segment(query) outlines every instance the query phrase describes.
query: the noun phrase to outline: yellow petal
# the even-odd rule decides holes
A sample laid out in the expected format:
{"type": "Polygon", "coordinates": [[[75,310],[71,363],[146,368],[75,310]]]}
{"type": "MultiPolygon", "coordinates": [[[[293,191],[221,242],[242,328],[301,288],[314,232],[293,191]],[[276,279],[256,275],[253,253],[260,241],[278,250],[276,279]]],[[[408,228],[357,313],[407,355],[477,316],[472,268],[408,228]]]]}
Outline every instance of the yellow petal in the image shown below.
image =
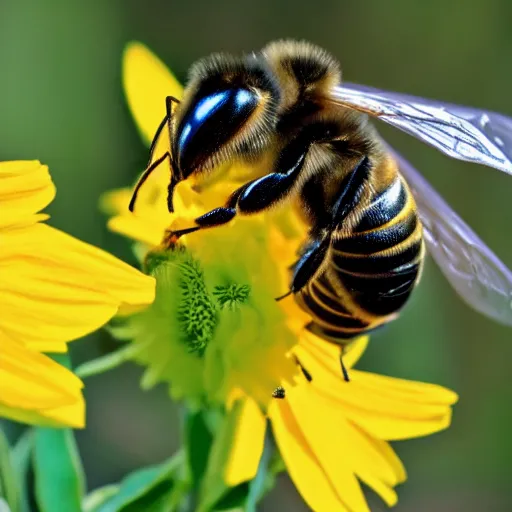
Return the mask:
{"type": "Polygon", "coordinates": [[[6,231],[3,235],[3,244],[0,248],[0,265],[9,271],[3,272],[0,293],[0,308],[2,312],[0,327],[16,339],[32,343],[63,342],[78,338],[100,327],[116,314],[121,305],[142,306],[153,302],[155,284],[154,280],[107,253],[44,224],[36,224],[19,229],[6,231]]]}
{"type": "MultiPolygon", "coordinates": [[[[117,190],[106,194],[102,200],[103,209],[118,215],[110,219],[108,226],[113,231],[152,246],[159,245],[164,235],[165,231],[170,225],[174,216],[169,213],[167,203],[167,188],[169,181],[169,170],[164,162],[158,166],[141,188],[137,197],[134,214],[128,210],[128,206],[133,192],[127,189],[117,190]]],[[[180,207],[180,187],[176,187],[175,206],[180,207]]]]}
{"type": "Polygon", "coordinates": [[[355,476],[371,487],[390,505],[395,505],[397,497],[393,487],[406,479],[404,467],[388,443],[372,437],[348,420],[342,407],[334,407],[331,401],[315,390],[314,386],[308,383],[304,383],[286,393],[287,398],[297,421],[317,458],[332,482],[345,482],[338,491],[350,510],[362,510],[362,495],[359,485],[355,485],[355,476]],[[352,483],[352,488],[348,487],[346,482],[352,483]]]}
{"type": "MultiPolygon", "coordinates": [[[[287,393],[295,416],[318,459],[328,474],[331,481],[336,482],[346,478],[347,473],[355,475],[379,494],[388,505],[395,505],[397,497],[393,487],[406,479],[405,470],[401,462],[388,443],[371,437],[347,419],[343,407],[332,407],[332,402],[316,391],[314,387],[308,383],[304,383],[287,393]]],[[[354,500],[349,502],[348,493],[340,494],[350,508],[359,511],[357,499],[361,499],[361,492],[357,486],[354,500]]]]}
{"type": "Polygon", "coordinates": [[[287,467],[288,472],[299,492],[310,508],[316,512],[347,512],[351,509],[346,507],[334,488],[304,436],[299,425],[296,420],[287,400],[274,400],[271,404],[269,411],[275,438],[280,452],[287,467]]]}
{"type": "Polygon", "coordinates": [[[115,215],[127,212],[132,193],[131,189],[125,188],[118,189],[115,189],[108,191],[101,196],[100,201],[100,208],[106,215],[115,215]]]}
{"type": "Polygon", "coordinates": [[[359,385],[349,398],[347,394],[343,398],[343,403],[349,403],[353,406],[349,411],[349,415],[354,422],[358,424],[368,432],[382,439],[395,440],[424,436],[437,432],[446,428],[450,425],[452,412],[451,407],[457,400],[457,394],[443,387],[425,383],[415,382],[361,372],[352,371],[354,380],[359,385]],[[366,399],[364,406],[360,407],[362,397],[366,399]]]}
{"type": "Polygon", "coordinates": [[[44,353],[67,353],[67,345],[65,342],[45,341],[47,342],[37,341],[35,342],[27,342],[25,343],[27,347],[33,350],[44,353]]]}
{"type": "Polygon", "coordinates": [[[355,476],[354,460],[358,455],[349,439],[351,435],[351,429],[344,416],[342,408],[333,409],[330,404],[314,393],[312,387],[308,383],[304,383],[287,391],[286,399],[289,403],[294,416],[303,434],[305,439],[335,490],[349,510],[362,511],[369,510],[361,488],[355,476]]]}
{"type": "Polygon", "coordinates": [[[49,409],[44,411],[44,417],[48,420],[49,424],[68,426],[74,428],[85,428],[85,401],[82,399],[70,405],[49,409]]]}
{"type": "Polygon", "coordinates": [[[263,449],[266,425],[265,419],[255,401],[250,398],[246,398],[239,416],[238,423],[232,441],[232,446],[226,467],[224,478],[226,483],[231,486],[235,486],[243,482],[253,479],[256,475],[259,463],[263,449]]]}
{"type": "Polygon", "coordinates": [[[123,84],[128,104],[144,141],[149,145],[153,139],[156,131],[166,114],[165,100],[168,95],[181,99],[183,88],[164,64],[145,46],[138,42],[131,42],[126,47],[123,58],[123,84]]]}
{"type": "Polygon", "coordinates": [[[448,389],[435,385],[382,376],[351,369],[349,383],[343,382],[338,368],[333,368],[331,362],[319,357],[318,352],[311,350],[311,346],[301,345],[295,349],[300,361],[313,377],[313,385],[332,402],[332,407],[342,408],[346,417],[375,437],[385,440],[394,440],[422,436],[444,429],[449,425],[451,417],[451,406],[457,401],[457,395],[448,389]]]}
{"type": "Polygon", "coordinates": [[[84,426],[84,403],[81,391],[83,384],[74,374],[47,357],[24,346],[24,345],[1,334],[0,339],[0,381],[2,385],[0,399],[0,414],[15,420],[44,425],[55,425],[79,427],[84,426]]]}
{"type": "Polygon", "coordinates": [[[347,430],[346,442],[352,455],[352,464],[355,472],[359,479],[378,493],[388,506],[394,506],[398,499],[393,487],[406,480],[406,474],[404,466],[392,448],[387,442],[374,438],[352,423],[347,424],[351,426],[347,430]]]}
{"type": "Polygon", "coordinates": [[[366,350],[369,343],[369,336],[362,336],[357,339],[351,343],[347,348],[346,346],[343,356],[343,362],[346,368],[349,369],[355,366],[366,350]]]}
{"type": "MultiPolygon", "coordinates": [[[[327,342],[319,337],[306,330],[302,330],[300,340],[301,345],[305,346],[310,352],[315,354],[321,359],[325,366],[329,368],[333,373],[339,374],[340,370],[340,354],[341,348],[336,344],[327,342]]],[[[350,369],[356,364],[364,353],[369,343],[369,336],[363,336],[358,338],[344,349],[343,361],[346,368],[350,369]]]]}
{"type": "Polygon", "coordinates": [[[46,427],[67,427],[79,429],[85,427],[85,401],[81,397],[77,402],[71,405],[58,407],[53,409],[31,410],[5,406],[0,401],[0,417],[4,417],[17,422],[46,427]]]}
{"type": "Polygon", "coordinates": [[[114,232],[125,236],[133,240],[138,241],[151,246],[158,246],[162,240],[166,228],[161,226],[156,219],[154,223],[151,224],[144,219],[131,214],[126,214],[114,217],[109,220],[107,225],[110,230],[114,232]]]}
{"type": "Polygon", "coordinates": [[[48,171],[48,167],[43,165],[38,161],[13,161],[9,162],[0,162],[0,227],[23,223],[39,221],[39,216],[33,215],[45,207],[55,198],[55,188],[48,171]]]}

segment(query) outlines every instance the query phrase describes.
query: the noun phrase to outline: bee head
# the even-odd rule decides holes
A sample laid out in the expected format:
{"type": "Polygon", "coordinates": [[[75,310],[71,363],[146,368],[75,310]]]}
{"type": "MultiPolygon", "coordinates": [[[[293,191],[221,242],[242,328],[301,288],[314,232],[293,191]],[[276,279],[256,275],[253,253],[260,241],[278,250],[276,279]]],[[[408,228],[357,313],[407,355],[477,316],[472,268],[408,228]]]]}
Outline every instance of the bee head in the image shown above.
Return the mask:
{"type": "Polygon", "coordinates": [[[211,170],[221,163],[238,158],[249,159],[259,153],[268,143],[277,121],[276,106],[279,100],[279,92],[272,74],[261,59],[254,56],[238,58],[220,54],[216,54],[198,62],[191,68],[190,77],[182,102],[176,112],[172,145],[175,167],[179,172],[180,179],[185,179],[194,174],[211,170]]]}

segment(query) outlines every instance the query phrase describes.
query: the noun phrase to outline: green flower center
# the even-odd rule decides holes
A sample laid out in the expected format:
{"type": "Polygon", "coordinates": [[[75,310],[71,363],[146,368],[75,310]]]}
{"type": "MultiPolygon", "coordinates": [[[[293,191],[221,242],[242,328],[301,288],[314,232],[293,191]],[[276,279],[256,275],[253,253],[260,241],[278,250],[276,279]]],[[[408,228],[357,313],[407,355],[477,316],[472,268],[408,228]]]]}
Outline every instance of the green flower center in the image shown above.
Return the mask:
{"type": "Polygon", "coordinates": [[[275,298],[282,289],[277,268],[269,250],[266,224],[257,219],[250,219],[225,229],[206,230],[190,240],[189,247],[150,251],[144,263],[145,272],[156,278],[156,298],[151,306],[129,318],[125,329],[118,333],[119,337],[130,340],[133,348],[130,358],[146,367],[141,384],[146,390],[161,382],[166,382],[174,399],[186,399],[190,407],[202,407],[205,402],[225,404],[233,394],[246,393],[265,409],[272,398],[272,392],[283,382],[292,383],[298,368],[288,354],[296,341],[294,334],[288,327],[286,318],[275,298]]]}
{"type": "Polygon", "coordinates": [[[232,310],[239,306],[239,305],[247,302],[250,292],[250,286],[246,284],[237,284],[233,283],[225,286],[216,286],[213,293],[217,301],[222,308],[226,307],[232,310]]]}
{"type": "Polygon", "coordinates": [[[181,293],[180,305],[178,311],[178,319],[184,336],[182,340],[188,347],[190,352],[197,353],[202,356],[207,345],[212,338],[216,327],[218,323],[218,313],[216,305],[208,292],[204,283],[204,275],[200,267],[198,262],[193,259],[189,256],[187,260],[179,264],[180,274],[180,278],[177,284],[181,293]]]}
{"type": "Polygon", "coordinates": [[[181,340],[187,347],[189,352],[202,356],[207,346],[214,336],[215,330],[219,322],[219,314],[222,309],[234,310],[247,301],[250,295],[251,287],[247,284],[230,283],[225,285],[215,285],[211,294],[205,283],[204,273],[199,262],[183,249],[178,249],[171,251],[161,251],[150,253],[146,261],[146,271],[151,274],[158,274],[161,265],[171,265],[177,272],[176,288],[178,293],[176,302],[178,306],[176,318],[179,324],[181,333],[181,340]]]}

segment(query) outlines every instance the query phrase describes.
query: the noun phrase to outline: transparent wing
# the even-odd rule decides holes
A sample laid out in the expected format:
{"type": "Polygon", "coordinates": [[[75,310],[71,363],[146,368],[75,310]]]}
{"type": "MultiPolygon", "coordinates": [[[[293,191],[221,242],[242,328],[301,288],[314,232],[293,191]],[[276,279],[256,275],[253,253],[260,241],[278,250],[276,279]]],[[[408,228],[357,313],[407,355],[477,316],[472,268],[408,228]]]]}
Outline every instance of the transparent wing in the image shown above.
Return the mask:
{"type": "Polygon", "coordinates": [[[388,148],[398,163],[400,170],[410,187],[417,203],[424,230],[424,235],[428,250],[452,286],[466,303],[479,312],[501,323],[512,326],[512,273],[474,232],[452,209],[412,165],[395,151],[388,148]]]}
{"type": "Polygon", "coordinates": [[[343,106],[364,112],[398,128],[431,145],[447,155],[457,159],[478,163],[495,168],[512,175],[512,118],[496,113],[417,97],[354,84],[345,84],[332,90],[332,101],[343,106]]]}

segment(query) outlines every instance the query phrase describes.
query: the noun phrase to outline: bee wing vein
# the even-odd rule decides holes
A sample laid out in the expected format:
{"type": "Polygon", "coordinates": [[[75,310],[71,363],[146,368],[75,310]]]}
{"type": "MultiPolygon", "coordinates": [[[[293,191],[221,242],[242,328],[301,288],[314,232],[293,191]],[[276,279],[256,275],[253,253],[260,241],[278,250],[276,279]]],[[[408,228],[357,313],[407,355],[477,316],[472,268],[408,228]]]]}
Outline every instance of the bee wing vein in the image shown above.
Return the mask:
{"type": "Polygon", "coordinates": [[[452,286],[465,302],[481,313],[503,324],[512,326],[512,273],[507,267],[461,218],[453,210],[418,171],[404,158],[389,147],[388,148],[398,163],[400,171],[408,183],[417,203],[424,230],[424,237],[428,250],[452,286]]]}
{"type": "Polygon", "coordinates": [[[478,163],[512,174],[512,119],[493,112],[436,101],[355,84],[345,84],[332,90],[332,102],[367,113],[414,136],[451,157],[466,161],[478,163]]]}

